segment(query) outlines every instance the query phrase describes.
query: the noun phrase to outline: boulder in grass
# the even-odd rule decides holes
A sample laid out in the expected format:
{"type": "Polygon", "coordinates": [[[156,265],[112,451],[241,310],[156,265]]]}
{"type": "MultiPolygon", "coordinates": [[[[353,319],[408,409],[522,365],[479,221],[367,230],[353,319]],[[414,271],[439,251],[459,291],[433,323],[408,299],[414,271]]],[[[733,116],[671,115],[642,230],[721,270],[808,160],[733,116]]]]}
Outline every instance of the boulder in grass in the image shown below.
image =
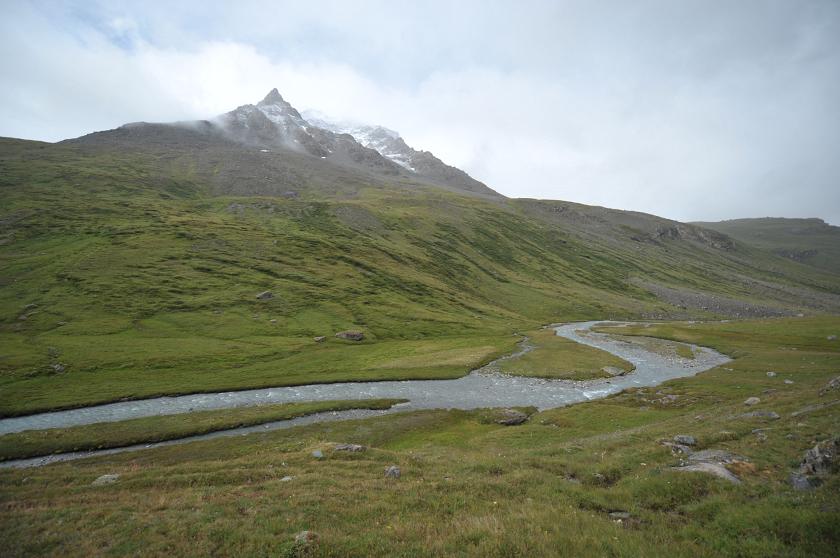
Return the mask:
{"type": "Polygon", "coordinates": [[[808,490],[817,486],[823,482],[826,477],[837,472],[838,468],[838,453],[840,453],[840,436],[819,443],[812,448],[806,451],[798,470],[793,472],[790,477],[791,485],[797,490],[808,490]]]}
{"type": "Polygon", "coordinates": [[[740,415],[740,418],[762,418],[770,420],[776,420],[780,419],[780,415],[776,411],[762,410],[757,410],[740,415]]]}
{"type": "Polygon", "coordinates": [[[119,474],[106,474],[99,477],[92,482],[92,486],[99,486],[111,484],[115,483],[119,480],[120,476],[119,474]]]}
{"type": "Polygon", "coordinates": [[[388,478],[399,479],[401,475],[400,467],[392,465],[385,469],[385,477],[388,478]]]}
{"type": "Polygon", "coordinates": [[[840,389],[840,376],[837,376],[829,381],[820,391],[819,393],[821,396],[833,391],[840,389]]]}
{"type": "Polygon", "coordinates": [[[361,445],[355,444],[336,444],[333,449],[335,451],[340,451],[356,453],[365,451],[366,447],[361,445]]]}
{"type": "Polygon", "coordinates": [[[691,446],[696,445],[696,439],[690,435],[680,434],[675,436],[674,436],[673,440],[678,444],[687,446],[691,446]]]}
{"type": "Polygon", "coordinates": [[[264,291],[256,295],[257,300],[263,300],[263,301],[271,299],[275,297],[271,291],[264,291]]]}
{"type": "Polygon", "coordinates": [[[320,538],[318,534],[313,531],[305,530],[298,533],[295,537],[295,542],[299,545],[309,545],[317,543],[318,539],[320,538]]]}
{"type": "Polygon", "coordinates": [[[336,338],[344,339],[354,341],[362,341],[364,338],[364,333],[357,331],[343,331],[335,334],[336,338]]]}
{"type": "Polygon", "coordinates": [[[744,402],[744,404],[748,406],[752,406],[757,404],[760,403],[760,398],[756,397],[748,397],[744,402]]]}
{"type": "Polygon", "coordinates": [[[322,343],[326,341],[326,337],[324,336],[317,336],[312,340],[317,343],[322,343]]]}
{"type": "Polygon", "coordinates": [[[502,425],[511,426],[522,424],[528,420],[528,415],[520,411],[513,409],[504,409],[501,413],[501,415],[495,422],[502,425]]]}

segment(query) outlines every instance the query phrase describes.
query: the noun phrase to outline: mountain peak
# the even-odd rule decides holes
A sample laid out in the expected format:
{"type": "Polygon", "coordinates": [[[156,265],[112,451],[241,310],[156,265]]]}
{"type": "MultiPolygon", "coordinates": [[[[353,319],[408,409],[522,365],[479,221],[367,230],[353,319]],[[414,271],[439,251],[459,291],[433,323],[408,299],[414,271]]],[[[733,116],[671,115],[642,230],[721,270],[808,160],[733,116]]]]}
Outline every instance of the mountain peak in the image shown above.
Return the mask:
{"type": "Polygon", "coordinates": [[[273,88],[263,99],[259,104],[260,105],[284,104],[288,104],[283,98],[279,92],[277,88],[273,88]]]}

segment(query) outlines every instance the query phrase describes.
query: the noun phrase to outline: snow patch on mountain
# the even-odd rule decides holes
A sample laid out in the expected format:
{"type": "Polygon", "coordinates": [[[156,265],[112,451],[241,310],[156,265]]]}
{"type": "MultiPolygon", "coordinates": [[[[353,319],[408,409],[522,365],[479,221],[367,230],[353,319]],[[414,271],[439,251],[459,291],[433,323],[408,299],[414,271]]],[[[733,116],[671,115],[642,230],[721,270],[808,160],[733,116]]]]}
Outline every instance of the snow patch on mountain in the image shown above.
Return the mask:
{"type": "Polygon", "coordinates": [[[310,110],[304,112],[305,119],[313,125],[337,134],[347,134],[351,136],[360,144],[377,152],[408,170],[416,172],[411,160],[414,152],[404,141],[396,131],[380,126],[372,126],[350,121],[336,121],[319,112],[310,110]]]}

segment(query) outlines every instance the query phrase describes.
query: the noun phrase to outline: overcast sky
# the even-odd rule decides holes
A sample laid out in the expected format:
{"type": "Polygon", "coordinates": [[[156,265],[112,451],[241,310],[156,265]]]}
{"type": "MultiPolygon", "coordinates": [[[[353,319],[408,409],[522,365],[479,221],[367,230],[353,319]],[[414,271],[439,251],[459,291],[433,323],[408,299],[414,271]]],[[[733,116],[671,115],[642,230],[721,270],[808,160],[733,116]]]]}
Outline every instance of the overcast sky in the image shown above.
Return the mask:
{"type": "Polygon", "coordinates": [[[681,220],[714,220],[750,216],[820,217],[840,225],[840,0],[563,1],[320,2],[174,1],[31,2],[4,0],[0,20],[0,135],[54,141],[141,120],[158,121],[205,118],[260,99],[274,86],[298,109],[315,109],[333,116],[395,128],[414,148],[427,149],[508,196],[560,199],[648,212],[681,220]]]}

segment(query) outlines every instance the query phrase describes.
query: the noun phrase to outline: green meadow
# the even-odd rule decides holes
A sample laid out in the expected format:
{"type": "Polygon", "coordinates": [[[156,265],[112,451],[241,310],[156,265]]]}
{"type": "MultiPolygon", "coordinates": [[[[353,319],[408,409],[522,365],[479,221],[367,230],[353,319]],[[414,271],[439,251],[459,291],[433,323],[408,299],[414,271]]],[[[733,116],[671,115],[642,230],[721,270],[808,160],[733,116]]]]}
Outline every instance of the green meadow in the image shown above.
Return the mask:
{"type": "Polygon", "coordinates": [[[655,335],[710,346],[734,356],[734,361],[694,377],[672,381],[661,386],[628,391],[606,399],[537,413],[521,426],[503,426],[486,419],[487,411],[430,411],[311,426],[66,463],[35,469],[0,472],[0,527],[6,555],[65,555],[68,547],[81,554],[119,555],[320,556],[544,556],[569,555],[654,556],[666,551],[672,556],[833,556],[840,541],[840,481],[835,474],[811,491],[795,492],[787,480],[807,448],[838,433],[838,407],[821,407],[793,416],[798,411],[839,399],[840,391],[819,393],[840,370],[840,344],[826,338],[840,329],[837,317],[709,323],[674,323],[619,331],[655,335]],[[742,482],[736,485],[707,474],[677,471],[681,458],[661,443],[678,434],[693,435],[699,449],[725,450],[743,458],[732,469],[742,482]],[[745,416],[744,400],[755,395],[762,400],[754,409],[777,411],[779,420],[745,416]],[[368,450],[357,454],[333,451],[333,443],[362,443],[368,450]],[[303,530],[316,531],[319,541],[309,545],[294,543],[295,534],[303,530]],[[90,485],[101,474],[120,474],[118,482],[105,486],[90,485]],[[386,479],[382,473],[390,464],[401,467],[401,479],[386,479]],[[310,455],[316,448],[323,451],[323,460],[310,455]]]}

